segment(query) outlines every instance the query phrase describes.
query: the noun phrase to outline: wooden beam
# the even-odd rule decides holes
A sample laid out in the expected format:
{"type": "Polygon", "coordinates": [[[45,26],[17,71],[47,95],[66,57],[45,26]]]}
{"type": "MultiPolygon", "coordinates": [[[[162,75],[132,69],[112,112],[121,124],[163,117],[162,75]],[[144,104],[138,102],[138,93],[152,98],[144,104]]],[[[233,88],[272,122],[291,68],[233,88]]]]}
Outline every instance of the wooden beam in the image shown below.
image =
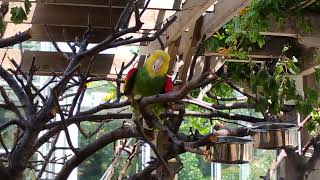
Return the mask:
{"type": "Polygon", "coordinates": [[[296,37],[300,35],[316,36],[320,36],[320,22],[319,24],[320,15],[319,13],[315,13],[306,11],[305,13],[304,11],[304,18],[306,22],[310,23],[311,28],[311,32],[304,32],[303,28],[301,28],[301,27],[298,22],[299,22],[301,17],[299,16],[291,16],[283,20],[283,25],[279,27],[279,26],[274,17],[270,16],[269,21],[269,31],[267,32],[262,32],[260,33],[264,35],[279,36],[285,36],[296,37]]]}
{"type": "MultiPolygon", "coordinates": [[[[248,56],[251,58],[256,59],[273,59],[280,58],[278,57],[282,54],[282,50],[284,46],[284,45],[289,44],[295,47],[302,46],[298,44],[296,39],[291,37],[277,37],[267,36],[265,39],[266,42],[263,48],[256,47],[252,47],[252,51],[250,51],[248,56]]],[[[223,54],[220,54],[216,52],[205,52],[204,56],[223,56],[223,54]]]]}
{"type": "MultiPolygon", "coordinates": [[[[8,37],[12,36],[29,28],[31,28],[32,34],[32,38],[29,40],[34,41],[50,41],[46,32],[43,25],[35,24],[20,24],[16,25],[12,23],[8,23],[3,37],[8,37]]],[[[76,27],[48,25],[48,28],[51,33],[56,41],[61,42],[69,41],[70,42],[74,42],[75,38],[76,37],[77,37],[81,38],[83,34],[86,30],[88,28],[84,27],[76,27]],[[64,30],[66,34],[65,38],[63,34],[63,29],[64,30]]],[[[91,43],[96,43],[101,42],[110,32],[111,34],[111,29],[107,28],[93,28],[93,32],[89,39],[90,44],[91,43]]]]}
{"type": "Polygon", "coordinates": [[[170,44],[171,43],[181,36],[181,33],[185,31],[193,24],[194,24],[199,17],[214,3],[214,0],[188,0],[182,5],[182,10],[177,13],[176,16],[178,17],[176,21],[166,30],[166,37],[167,41],[166,44],[170,44]]]}
{"type": "MultiPolygon", "coordinates": [[[[207,2],[196,0],[189,0],[182,6],[182,10],[176,13],[178,17],[176,21],[169,27],[165,33],[166,37],[163,41],[166,47],[176,39],[176,38],[181,36],[191,24],[195,22],[209,7],[213,5],[215,1],[205,1],[207,2]]],[[[238,14],[239,10],[247,6],[252,0],[243,0],[239,1],[229,0],[222,0],[224,1],[219,1],[215,4],[213,12],[205,14],[201,30],[201,35],[206,34],[208,35],[208,37],[214,33],[218,30],[233,17],[238,14]]],[[[147,47],[142,49],[142,52],[151,51],[160,48],[156,41],[154,41],[149,43],[147,47]]]]}
{"type": "Polygon", "coordinates": [[[311,32],[305,32],[301,27],[298,22],[299,22],[301,17],[299,16],[291,16],[283,20],[283,25],[279,27],[279,26],[274,17],[270,16],[269,21],[269,31],[267,32],[261,32],[259,33],[263,35],[274,36],[280,36],[293,37],[298,38],[299,42],[300,43],[309,46],[316,47],[320,48],[320,22],[319,24],[320,14],[318,13],[310,12],[306,11],[305,13],[304,11],[304,17],[305,21],[309,23],[311,28],[311,32]]]}
{"type": "Polygon", "coordinates": [[[225,24],[238,14],[241,9],[246,7],[251,1],[252,0],[224,0],[222,1],[218,1],[216,5],[215,3],[214,11],[213,13],[209,13],[204,16],[204,18],[201,30],[201,34],[206,34],[208,38],[209,37],[216,32],[225,24]]]}
{"type": "MultiPolygon", "coordinates": [[[[164,33],[166,37],[162,40],[164,44],[165,47],[167,47],[172,43],[176,41],[182,34],[184,32],[207,10],[213,4],[215,0],[186,0],[184,4],[182,6],[182,10],[177,12],[176,14],[177,18],[175,22],[169,26],[167,30],[164,33]]],[[[157,41],[154,41],[149,43],[145,51],[151,51],[157,49],[159,49],[159,44],[158,46],[157,41]]]]}
{"type": "MultiPolygon", "coordinates": [[[[38,75],[52,75],[52,71],[59,74],[62,74],[69,62],[60,54],[56,52],[31,51],[24,51],[23,56],[24,61],[21,67],[22,70],[26,72],[29,70],[33,57],[35,57],[35,63],[40,69],[35,73],[38,75]]],[[[98,75],[117,74],[115,73],[121,69],[122,62],[127,63],[132,59],[133,55],[129,52],[122,52],[124,53],[112,54],[99,54],[95,56],[95,59],[91,69],[92,74],[98,75]]],[[[3,67],[7,69],[10,68],[14,68],[9,60],[10,59],[14,59],[20,65],[21,59],[21,55],[20,50],[16,49],[10,49],[8,50],[4,49],[0,49],[0,56],[1,60],[4,56],[3,67]]],[[[84,73],[92,57],[84,57],[81,62],[81,69],[84,73]]],[[[141,57],[142,59],[145,57],[141,56],[137,58],[137,62],[141,57]]],[[[123,72],[126,74],[130,68],[123,72]]]]}
{"type": "MultiPolygon", "coordinates": [[[[67,60],[57,52],[50,52],[30,51],[25,51],[23,55],[24,59],[21,69],[24,71],[28,71],[30,67],[32,60],[34,56],[36,60],[35,63],[40,69],[35,73],[38,75],[52,75],[52,72],[59,73],[57,74],[62,74],[69,62],[68,60],[67,60]]],[[[91,69],[93,70],[93,74],[101,75],[110,73],[114,58],[114,55],[97,55],[91,69]]],[[[81,69],[84,73],[89,63],[91,59],[91,57],[85,57],[81,62],[81,69]]]]}
{"type": "MultiPolygon", "coordinates": [[[[107,0],[40,0],[40,2],[36,0],[30,0],[31,3],[37,3],[57,5],[78,6],[100,7],[109,8],[109,1],[107,0]]],[[[148,9],[167,10],[179,10],[180,8],[181,0],[175,1],[177,0],[163,0],[159,1],[155,0],[152,0],[149,4],[148,9]]],[[[123,8],[126,6],[127,0],[111,0],[111,7],[114,8],[123,8]]],[[[11,2],[22,2],[25,0],[8,0],[11,2]]],[[[140,0],[141,2],[145,0],[140,0]]]]}
{"type": "Polygon", "coordinates": [[[184,82],[186,82],[187,78],[187,75],[189,71],[189,69],[195,46],[200,39],[201,26],[203,18],[201,17],[189,28],[187,41],[185,44],[185,51],[184,49],[182,60],[184,64],[183,63],[182,69],[179,74],[179,79],[183,81],[184,82]]]}
{"type": "Polygon", "coordinates": [[[65,6],[51,5],[38,3],[35,8],[34,14],[32,20],[32,24],[48,24],[55,25],[78,26],[88,26],[88,15],[90,15],[90,24],[95,27],[110,27],[117,22],[118,19],[123,10],[124,9],[112,9],[111,22],[109,22],[109,16],[110,10],[105,8],[94,7],[90,8],[81,6],[65,6]]]}
{"type": "Polygon", "coordinates": [[[172,43],[168,48],[168,53],[170,57],[170,59],[171,59],[169,68],[168,72],[169,72],[168,74],[172,75],[176,75],[172,73],[174,73],[174,69],[175,65],[176,64],[178,60],[177,59],[177,55],[178,49],[180,42],[180,37],[179,39],[174,42],[176,43],[172,43]]]}
{"type": "MultiPolygon", "coordinates": [[[[28,15],[28,19],[24,23],[30,24],[41,25],[45,24],[53,26],[74,27],[79,27],[83,28],[88,26],[88,16],[90,13],[90,23],[94,28],[98,28],[111,29],[113,25],[117,22],[119,17],[123,10],[120,8],[116,9],[112,9],[112,15],[111,23],[109,17],[110,9],[105,7],[92,7],[80,6],[58,5],[37,3],[33,3],[31,9],[31,13],[28,15]]],[[[142,29],[146,29],[151,30],[155,28],[157,24],[162,22],[160,20],[165,19],[173,15],[177,11],[171,10],[155,10],[147,9],[143,15],[142,14],[141,20],[144,24],[143,23],[142,29]],[[162,18],[158,18],[159,14],[162,18]],[[158,20],[160,21],[156,22],[158,20]]],[[[19,2],[10,3],[10,7],[19,6],[23,6],[23,4],[19,2]]],[[[9,12],[4,18],[5,22],[11,23],[10,17],[11,17],[9,12]]],[[[132,16],[129,23],[129,26],[135,26],[135,21],[134,16],[132,16]]]]}
{"type": "MultiPolygon", "coordinates": [[[[32,37],[29,41],[51,41],[48,37],[47,33],[44,28],[44,25],[36,24],[20,24],[16,25],[12,23],[8,23],[5,31],[3,36],[4,38],[12,36],[18,33],[26,30],[30,28],[31,28],[32,33],[32,37]]],[[[48,25],[48,28],[55,40],[55,41],[60,42],[64,42],[68,41],[70,42],[74,42],[75,38],[76,37],[77,37],[81,38],[83,34],[86,30],[88,28],[84,27],[64,26],[62,26],[48,25]],[[66,37],[64,37],[63,33],[63,29],[65,31],[66,37]]],[[[89,42],[92,43],[98,43],[105,39],[111,32],[111,28],[93,28],[93,32],[89,38],[89,42]]],[[[136,33],[132,33],[124,35],[122,38],[131,37],[137,38],[142,36],[145,33],[138,32],[136,33]]],[[[133,45],[137,45],[137,43],[135,44],[130,44],[133,45]]]]}

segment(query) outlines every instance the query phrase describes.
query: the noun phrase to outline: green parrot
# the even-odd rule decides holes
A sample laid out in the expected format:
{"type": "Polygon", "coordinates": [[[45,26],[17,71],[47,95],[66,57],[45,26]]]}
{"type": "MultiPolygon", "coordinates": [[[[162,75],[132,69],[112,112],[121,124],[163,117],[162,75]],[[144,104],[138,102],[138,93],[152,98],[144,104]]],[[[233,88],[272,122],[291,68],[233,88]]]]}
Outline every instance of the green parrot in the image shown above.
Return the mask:
{"type": "MultiPolygon", "coordinates": [[[[125,80],[124,90],[124,94],[128,97],[131,102],[135,115],[139,115],[139,109],[137,104],[138,100],[144,97],[170,92],[173,87],[173,83],[171,77],[167,75],[169,67],[170,60],[170,56],[165,52],[161,50],[157,50],[149,56],[142,67],[138,68],[132,68],[128,73],[125,80]]],[[[155,104],[148,106],[148,110],[152,113],[157,116],[163,111],[165,110],[163,104],[155,104]]],[[[151,130],[155,127],[149,127],[143,120],[143,127],[148,130],[151,130]]]]}

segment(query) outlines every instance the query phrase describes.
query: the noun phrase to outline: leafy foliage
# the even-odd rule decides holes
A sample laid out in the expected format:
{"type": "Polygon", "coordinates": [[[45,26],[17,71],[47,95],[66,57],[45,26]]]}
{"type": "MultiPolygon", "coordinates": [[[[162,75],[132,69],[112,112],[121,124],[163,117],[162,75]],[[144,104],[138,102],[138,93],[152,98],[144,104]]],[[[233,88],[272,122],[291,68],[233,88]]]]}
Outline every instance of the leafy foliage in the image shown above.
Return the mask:
{"type": "Polygon", "coordinates": [[[221,53],[226,57],[236,57],[240,59],[247,59],[247,55],[253,48],[262,47],[265,45],[265,40],[264,36],[259,33],[262,32],[267,32],[269,29],[270,19],[274,18],[279,28],[284,24],[285,18],[292,16],[298,16],[299,18],[298,24],[301,29],[305,32],[311,32],[312,28],[309,23],[304,17],[303,9],[296,10],[294,7],[298,6],[301,2],[300,0],[253,0],[253,2],[247,7],[241,10],[240,11],[239,15],[235,17],[215,34],[207,40],[206,47],[208,50],[221,53]]]}
{"type": "Polygon", "coordinates": [[[10,12],[11,14],[11,22],[12,20],[15,24],[19,24],[21,23],[25,20],[27,20],[27,15],[23,8],[21,7],[16,7],[12,8],[10,12]]]}
{"type": "Polygon", "coordinates": [[[205,177],[202,171],[203,170],[199,168],[199,161],[197,158],[196,154],[190,153],[185,153],[180,156],[183,163],[184,164],[185,164],[184,168],[179,172],[179,179],[187,180],[191,180],[195,179],[200,180],[205,180],[209,178],[210,177],[205,177]]]}
{"type": "MultiPolygon", "coordinates": [[[[12,7],[10,11],[11,17],[12,18],[10,18],[13,23],[18,24],[22,23],[25,20],[27,20],[27,16],[30,12],[30,9],[32,5],[30,1],[28,0],[24,0],[24,6],[22,7],[20,6],[12,7]]],[[[5,27],[3,20],[0,23],[0,31],[4,33],[5,27]]]]}

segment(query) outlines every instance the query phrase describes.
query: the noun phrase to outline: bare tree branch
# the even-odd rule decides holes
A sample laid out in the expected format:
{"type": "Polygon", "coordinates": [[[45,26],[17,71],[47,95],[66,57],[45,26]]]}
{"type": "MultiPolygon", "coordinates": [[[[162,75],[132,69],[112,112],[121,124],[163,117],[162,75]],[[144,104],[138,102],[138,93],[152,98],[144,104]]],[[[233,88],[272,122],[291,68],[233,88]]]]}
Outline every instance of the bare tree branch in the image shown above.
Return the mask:
{"type": "Polygon", "coordinates": [[[31,31],[31,29],[29,29],[21,33],[19,33],[13,36],[7,38],[1,39],[0,40],[0,48],[2,48],[12,46],[18,43],[20,43],[28,40],[32,38],[31,31]]]}

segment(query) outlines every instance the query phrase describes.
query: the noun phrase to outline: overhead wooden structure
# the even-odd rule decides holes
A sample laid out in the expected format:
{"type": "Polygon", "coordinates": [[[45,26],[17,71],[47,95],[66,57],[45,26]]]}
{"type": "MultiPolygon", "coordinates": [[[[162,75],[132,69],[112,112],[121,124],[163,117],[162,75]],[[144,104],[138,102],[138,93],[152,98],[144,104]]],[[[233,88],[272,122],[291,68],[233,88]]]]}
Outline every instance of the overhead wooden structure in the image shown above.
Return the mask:
{"type": "MultiPolygon", "coordinates": [[[[152,34],[164,20],[173,15],[177,16],[177,19],[160,37],[164,45],[173,59],[177,54],[180,55],[185,65],[181,69],[180,78],[185,80],[195,48],[203,35],[210,36],[218,30],[233,17],[238,15],[239,10],[247,6],[252,0],[238,0],[240,1],[229,0],[151,0],[147,9],[141,19],[144,24],[139,32],[128,35],[138,37],[145,33],[152,34]]],[[[50,41],[44,27],[46,23],[54,39],[58,42],[73,42],[76,38],[80,39],[88,24],[92,25],[94,33],[89,39],[90,43],[97,43],[102,41],[110,32],[126,5],[127,0],[47,0],[39,1],[33,0],[31,11],[27,20],[17,26],[10,21],[10,12],[4,18],[7,23],[7,27],[3,37],[9,37],[19,32],[31,28],[32,32],[32,39],[29,41],[46,42],[50,41]]],[[[314,28],[314,32],[308,33],[304,33],[298,30],[297,24],[294,20],[286,21],[287,23],[283,29],[278,29],[272,25],[269,32],[260,32],[263,34],[274,36],[284,36],[298,38],[300,42],[304,44],[319,45],[320,37],[320,27],[317,21],[320,15],[307,14],[306,17],[314,28]]],[[[39,51],[24,51],[24,57],[25,66],[29,65],[34,55],[41,66],[39,74],[50,74],[52,70],[59,72],[63,70],[66,64],[58,54],[54,52],[43,52],[39,51]],[[57,61],[61,64],[58,67],[57,61]],[[59,59],[55,61],[52,59],[59,59]]],[[[114,74],[116,69],[120,68],[122,62],[127,62],[132,58],[129,47],[120,53],[114,53],[119,51],[112,51],[102,55],[97,56],[97,68],[93,68],[97,75],[114,74]],[[102,68],[103,64],[107,67],[102,68]]],[[[139,64],[142,64],[146,56],[155,49],[161,49],[160,43],[157,40],[153,42],[142,44],[133,44],[140,47],[140,51],[139,64]]],[[[270,57],[270,55],[276,57],[278,53],[272,54],[252,54],[252,58],[265,59],[270,57]]],[[[10,7],[22,5],[22,0],[10,0],[10,7]]],[[[127,25],[130,26],[134,25],[134,17],[131,18],[127,25]]],[[[215,54],[206,53],[207,56],[215,56],[215,54]]],[[[140,0],[141,5],[145,4],[145,0],[140,0]]],[[[70,51],[67,47],[64,51],[70,51]]],[[[6,55],[10,58],[10,52],[6,55]]]]}
{"type": "MultiPolygon", "coordinates": [[[[127,0],[112,0],[108,1],[102,0],[46,0],[44,1],[31,1],[32,5],[30,13],[27,20],[18,25],[13,24],[10,19],[10,13],[7,14],[4,19],[7,23],[7,27],[3,37],[9,37],[21,31],[31,28],[32,32],[32,38],[30,41],[46,42],[50,41],[44,27],[45,23],[57,42],[72,42],[77,38],[81,38],[89,23],[93,28],[94,34],[89,38],[90,43],[97,43],[102,41],[110,32],[126,5],[127,0]]],[[[145,33],[153,33],[163,21],[173,15],[178,17],[176,21],[160,38],[169,38],[169,41],[174,41],[182,36],[180,34],[187,34],[188,28],[195,23],[201,15],[206,14],[214,13],[214,0],[160,0],[151,0],[147,9],[141,19],[143,23],[142,30],[134,34],[129,35],[138,37],[145,33]]],[[[25,51],[23,68],[28,65],[34,56],[41,67],[39,73],[42,74],[49,74],[53,70],[57,72],[61,71],[66,64],[56,52],[25,51]]],[[[94,68],[97,74],[113,74],[115,69],[120,67],[122,62],[129,61],[131,53],[127,51],[126,58],[120,57],[116,54],[106,55],[100,55],[96,57],[99,62],[99,68],[94,68]],[[101,68],[105,64],[105,69],[101,68]]],[[[149,48],[150,45],[144,44],[134,44],[146,47],[147,52],[144,53],[142,47],[140,59],[142,63],[145,56],[155,48],[149,48]]],[[[10,0],[10,7],[19,6],[23,6],[23,0],[10,0]]],[[[219,5],[228,5],[232,4],[232,0],[217,1],[219,5]]],[[[188,49],[189,57],[192,53],[191,49],[195,46],[198,39],[195,39],[188,49]]],[[[227,19],[224,21],[218,13],[215,18],[219,19],[220,24],[226,23],[227,19]]],[[[134,17],[131,18],[127,25],[130,26],[134,25],[134,17]]],[[[247,4],[250,0],[242,0],[240,4],[247,4]]],[[[146,0],[140,0],[139,4],[143,5],[146,0]]],[[[197,31],[200,31],[201,27],[196,27],[197,31]]],[[[234,6],[239,4],[237,1],[234,6]]],[[[188,34],[194,34],[192,31],[188,34]]],[[[183,44],[181,43],[181,48],[183,48],[183,44]]],[[[196,24],[202,26],[204,24],[196,24]]]]}

